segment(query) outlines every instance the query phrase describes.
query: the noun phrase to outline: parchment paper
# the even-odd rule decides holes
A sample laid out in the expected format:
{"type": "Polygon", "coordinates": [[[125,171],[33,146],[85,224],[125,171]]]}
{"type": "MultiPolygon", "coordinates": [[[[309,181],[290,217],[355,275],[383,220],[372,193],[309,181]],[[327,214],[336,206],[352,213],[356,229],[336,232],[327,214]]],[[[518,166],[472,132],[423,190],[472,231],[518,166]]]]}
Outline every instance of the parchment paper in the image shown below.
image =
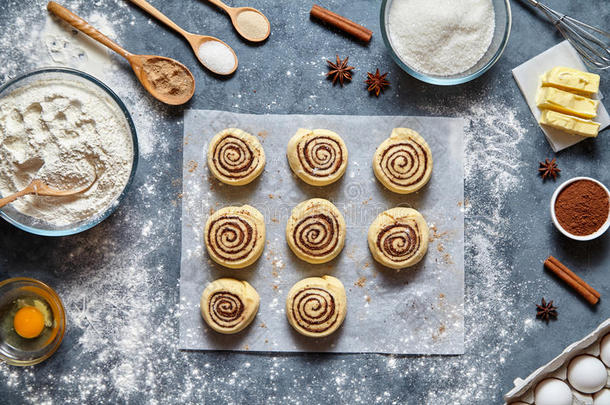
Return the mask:
{"type": "Polygon", "coordinates": [[[192,350],[234,350],[298,352],[366,352],[412,354],[462,354],[464,349],[463,296],[464,230],[463,201],[463,120],[452,118],[381,116],[273,115],[239,114],[219,111],[190,110],[186,112],[184,126],[182,222],[180,348],[192,350]],[[211,211],[225,206],[251,204],[262,212],[266,219],[267,243],[262,258],[245,270],[231,270],[215,264],[207,255],[202,235],[205,222],[211,211]],[[330,199],[342,212],[348,227],[345,248],[337,258],[327,264],[311,265],[296,258],[287,245],[284,235],[287,219],[293,207],[302,201],[315,197],[330,199]],[[431,227],[431,242],[425,259],[417,266],[401,271],[391,270],[376,264],[368,249],[366,233],[371,222],[381,211],[400,205],[419,209],[431,227]],[[326,274],[338,277],[345,285],[348,303],[347,317],[341,328],[331,336],[321,339],[306,338],[296,333],[288,323],[284,312],[286,295],[293,284],[303,278],[326,274]],[[372,156],[377,146],[388,137],[393,127],[410,127],[424,136],[433,151],[434,167],[430,183],[418,193],[404,196],[387,191],[375,178],[372,169],[372,156]],[[324,187],[310,187],[291,173],[285,154],[288,141],[299,127],[331,129],[341,135],[347,144],[349,159],[346,175],[335,184],[324,187]],[[251,184],[239,187],[226,186],[214,179],[206,165],[207,142],[218,132],[226,127],[237,127],[259,137],[265,149],[267,163],[263,174],[251,184]],[[247,280],[259,292],[261,303],[257,317],[247,329],[235,335],[221,335],[208,328],[200,316],[199,302],[201,294],[207,283],[221,277],[231,277],[247,280]]]}

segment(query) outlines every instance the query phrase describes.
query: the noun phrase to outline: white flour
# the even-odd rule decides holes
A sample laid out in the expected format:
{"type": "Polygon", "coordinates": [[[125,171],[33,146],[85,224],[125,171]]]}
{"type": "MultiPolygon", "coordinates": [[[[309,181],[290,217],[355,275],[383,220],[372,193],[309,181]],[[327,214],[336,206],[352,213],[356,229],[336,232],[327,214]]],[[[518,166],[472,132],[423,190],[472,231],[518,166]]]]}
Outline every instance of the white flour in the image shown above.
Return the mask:
{"type": "MultiPolygon", "coordinates": [[[[102,47],[94,40],[78,31],[62,21],[51,15],[47,15],[45,22],[44,29],[40,36],[40,40],[44,43],[49,56],[54,64],[61,66],[70,66],[80,70],[84,70],[96,77],[102,77],[109,69],[113,70],[114,66],[111,63],[110,55],[106,48],[102,47]]],[[[89,17],[89,22],[95,26],[103,22],[103,18],[98,14],[89,17]]],[[[109,35],[108,31],[104,31],[109,35]]]]}
{"type": "Polygon", "coordinates": [[[4,196],[22,189],[34,179],[40,179],[54,188],[63,189],[78,188],[94,183],[85,193],[68,197],[45,197],[32,195],[21,198],[12,203],[17,210],[25,214],[58,226],[72,224],[86,219],[105,210],[118,196],[123,189],[129,177],[132,165],[133,145],[128,125],[121,112],[101,91],[82,83],[65,79],[45,79],[30,83],[14,91],[0,101],[0,193],[4,196]]]}
{"type": "Polygon", "coordinates": [[[491,0],[395,0],[391,6],[388,19],[389,34],[392,42],[398,53],[408,65],[423,73],[445,76],[461,73],[473,67],[481,58],[489,47],[493,36],[495,21],[493,6],[491,0]]]}

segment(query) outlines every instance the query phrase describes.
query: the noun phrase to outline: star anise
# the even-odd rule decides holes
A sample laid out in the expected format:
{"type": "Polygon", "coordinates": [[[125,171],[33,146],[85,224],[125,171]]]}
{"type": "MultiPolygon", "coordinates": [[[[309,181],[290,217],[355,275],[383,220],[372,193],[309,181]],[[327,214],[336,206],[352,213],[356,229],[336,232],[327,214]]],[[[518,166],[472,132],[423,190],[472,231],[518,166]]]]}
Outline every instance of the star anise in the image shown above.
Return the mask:
{"type": "Polygon", "coordinates": [[[379,69],[376,69],[376,73],[374,74],[367,72],[368,78],[365,82],[368,86],[367,90],[372,93],[373,93],[378,97],[381,91],[382,91],[391,84],[389,81],[385,79],[388,73],[388,71],[382,75],[380,74],[379,69]]]}
{"type": "Polygon", "coordinates": [[[558,314],[557,311],[557,307],[553,305],[553,300],[547,303],[543,297],[540,305],[536,304],[537,312],[536,317],[544,321],[548,322],[550,318],[556,319],[558,314]]]}
{"type": "Polygon", "coordinates": [[[543,180],[552,177],[554,181],[561,171],[558,167],[556,162],[556,158],[549,160],[548,158],[543,162],[539,162],[539,168],[538,170],[543,180]]]}
{"type": "Polygon", "coordinates": [[[327,74],[327,78],[332,79],[333,86],[338,80],[342,87],[345,81],[351,81],[352,79],[351,72],[349,72],[355,68],[347,65],[349,57],[347,57],[342,61],[337,54],[336,57],[336,63],[334,63],[329,60],[327,60],[330,70],[327,74]]]}

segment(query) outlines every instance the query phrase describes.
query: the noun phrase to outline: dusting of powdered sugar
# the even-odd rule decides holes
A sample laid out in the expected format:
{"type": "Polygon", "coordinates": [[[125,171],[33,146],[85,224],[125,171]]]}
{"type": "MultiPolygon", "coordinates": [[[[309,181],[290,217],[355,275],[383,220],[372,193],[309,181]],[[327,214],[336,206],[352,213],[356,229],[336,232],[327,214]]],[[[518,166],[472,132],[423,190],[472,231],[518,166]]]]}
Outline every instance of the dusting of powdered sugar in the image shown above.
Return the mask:
{"type": "MultiPolygon", "coordinates": [[[[537,326],[530,320],[524,323],[513,309],[517,304],[512,280],[504,275],[514,270],[503,254],[504,247],[514,242],[515,234],[511,227],[510,218],[501,214],[507,198],[521,187],[523,180],[519,173],[524,164],[518,146],[522,142],[527,131],[518,118],[516,110],[510,107],[501,98],[475,102],[458,97],[456,105],[470,105],[465,112],[455,110],[456,115],[464,115],[467,121],[465,131],[465,175],[466,244],[465,248],[466,270],[465,308],[466,328],[465,338],[466,354],[450,362],[440,362],[433,366],[439,380],[450,379],[460,373],[459,383],[448,388],[430,391],[424,403],[486,403],[490,392],[498,392],[501,388],[500,372],[514,345],[519,343],[528,331],[532,331],[537,326]],[[507,341],[511,344],[499,344],[507,341]]],[[[438,113],[438,105],[429,105],[422,108],[434,115],[438,113]]],[[[521,285],[525,291],[533,286],[521,285]]]]}

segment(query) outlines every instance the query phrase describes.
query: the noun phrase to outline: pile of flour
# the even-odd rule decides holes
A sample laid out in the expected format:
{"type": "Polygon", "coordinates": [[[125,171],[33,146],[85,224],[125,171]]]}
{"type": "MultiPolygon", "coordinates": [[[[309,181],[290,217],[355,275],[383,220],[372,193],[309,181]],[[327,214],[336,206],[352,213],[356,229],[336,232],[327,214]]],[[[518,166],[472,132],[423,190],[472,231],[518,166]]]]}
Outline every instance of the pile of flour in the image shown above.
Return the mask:
{"type": "Polygon", "coordinates": [[[410,66],[423,73],[446,76],[462,73],[473,67],[485,54],[491,43],[495,27],[495,18],[492,0],[394,0],[391,6],[388,19],[389,36],[399,56],[410,66]]]}
{"type": "Polygon", "coordinates": [[[75,81],[57,78],[32,82],[0,99],[0,195],[5,196],[21,189],[37,178],[58,189],[78,188],[94,183],[85,193],[68,197],[45,197],[33,195],[20,198],[12,203],[13,207],[24,214],[57,226],[73,224],[87,219],[105,210],[118,197],[128,180],[131,171],[134,151],[133,144],[127,121],[122,113],[109,97],[91,85],[75,81]]]}

